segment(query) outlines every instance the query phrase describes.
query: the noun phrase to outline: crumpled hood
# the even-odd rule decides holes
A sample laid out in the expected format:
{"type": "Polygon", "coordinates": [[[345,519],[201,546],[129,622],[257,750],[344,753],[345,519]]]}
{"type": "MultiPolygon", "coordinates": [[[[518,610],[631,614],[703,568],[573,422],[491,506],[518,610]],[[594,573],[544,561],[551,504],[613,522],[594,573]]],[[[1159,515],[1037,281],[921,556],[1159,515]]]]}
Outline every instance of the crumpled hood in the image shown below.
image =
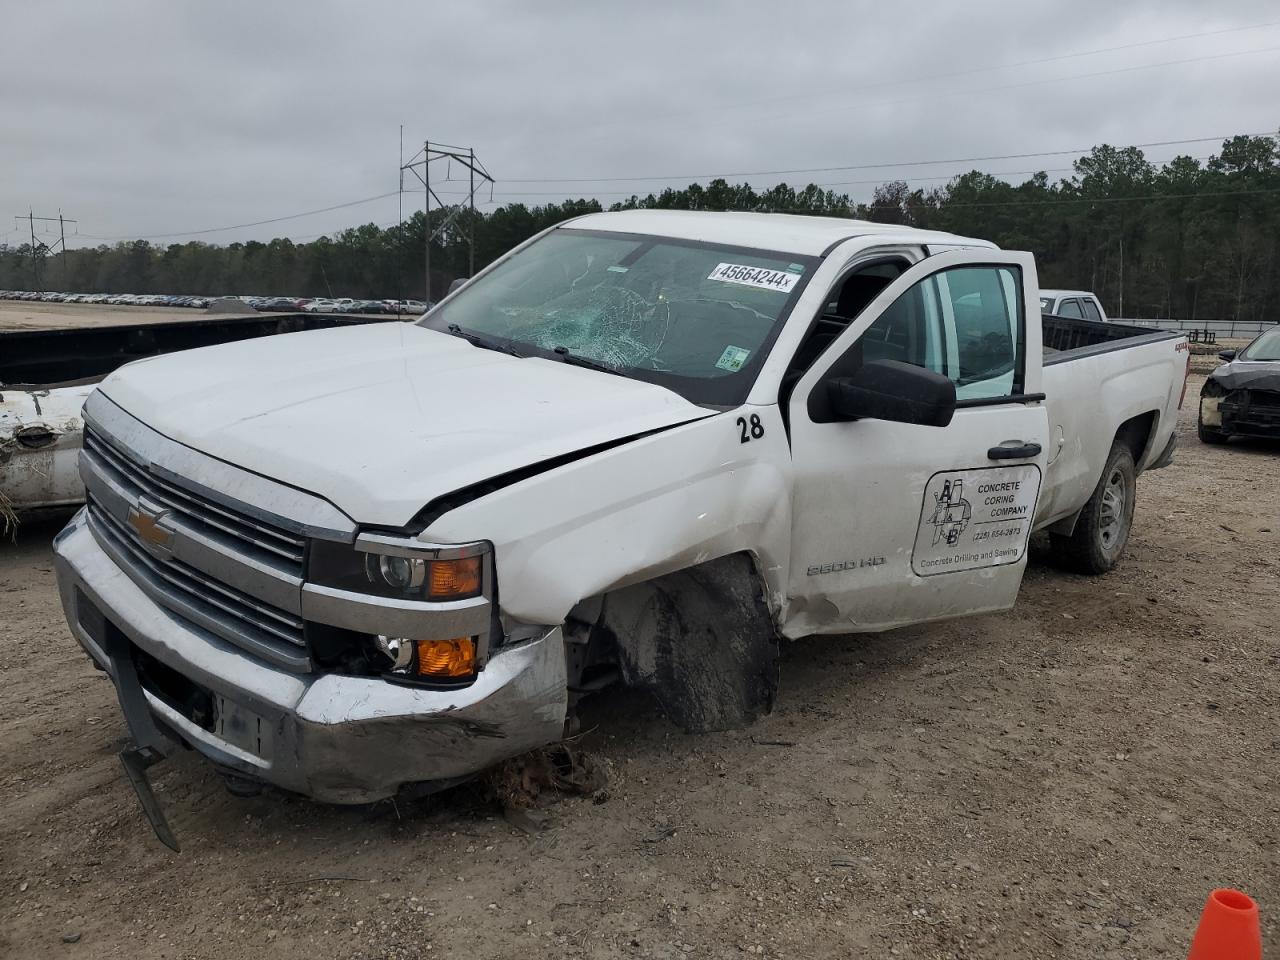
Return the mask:
{"type": "Polygon", "coordinates": [[[101,391],[124,410],[171,439],[252,471],[323,496],[361,524],[403,526],[431,500],[474,483],[565,454],[712,414],[662,387],[539,358],[518,358],[472,346],[463,340],[409,323],[390,322],[253,339],[142,360],[125,366],[101,383],[101,391]]]}
{"type": "Polygon", "coordinates": [[[1280,361],[1232,361],[1215,369],[1210,377],[1228,390],[1247,389],[1272,390],[1280,392],[1280,361]]]}

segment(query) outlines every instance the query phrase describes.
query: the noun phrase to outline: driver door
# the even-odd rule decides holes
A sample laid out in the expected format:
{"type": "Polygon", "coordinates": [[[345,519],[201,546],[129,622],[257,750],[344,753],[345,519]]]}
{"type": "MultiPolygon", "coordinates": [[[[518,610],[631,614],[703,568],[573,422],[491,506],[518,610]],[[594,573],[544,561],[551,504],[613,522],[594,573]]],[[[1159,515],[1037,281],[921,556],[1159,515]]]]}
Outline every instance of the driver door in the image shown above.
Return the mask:
{"type": "Polygon", "coordinates": [[[1047,447],[1047,417],[1040,392],[1041,343],[1037,278],[1031,254],[969,248],[927,257],[894,280],[842,332],[797,383],[789,404],[794,470],[792,566],[783,632],[788,636],[882,630],[894,626],[1012,607],[1023,575],[1047,447]],[[949,426],[939,427],[877,419],[844,419],[833,409],[828,381],[851,376],[866,362],[879,359],[911,364],[944,375],[955,384],[957,404],[949,426]]]}

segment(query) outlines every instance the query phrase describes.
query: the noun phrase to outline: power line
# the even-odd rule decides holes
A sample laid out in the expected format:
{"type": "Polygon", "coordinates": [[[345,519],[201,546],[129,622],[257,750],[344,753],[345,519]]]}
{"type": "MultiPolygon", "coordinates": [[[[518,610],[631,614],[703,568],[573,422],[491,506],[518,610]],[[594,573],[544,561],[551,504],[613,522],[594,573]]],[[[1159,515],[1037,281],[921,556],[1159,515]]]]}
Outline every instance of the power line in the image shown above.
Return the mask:
{"type": "MultiPolygon", "coordinates": [[[[977,171],[985,175],[995,177],[1032,176],[1038,173],[1064,173],[1075,172],[1075,167],[1044,167],[1036,169],[1012,171],[977,171]]],[[[879,185],[887,182],[885,177],[842,181],[814,181],[804,186],[832,187],[869,185],[879,185]]],[[[571,191],[501,191],[496,195],[503,198],[542,196],[571,199],[571,191]]],[[[909,183],[927,183],[949,180],[962,175],[958,172],[917,177],[895,177],[891,179],[909,183]]],[[[611,191],[593,191],[586,192],[585,197],[629,197],[637,195],[635,190],[611,191]]],[[[1164,165],[1177,158],[1148,161],[1154,165],[1164,165]]],[[[465,196],[465,194],[439,190],[441,196],[465,196]]],[[[1199,162],[1210,160],[1210,156],[1190,158],[1199,162]]]]}
{"type": "MultiPolygon", "coordinates": [[[[1094,147],[1071,148],[1014,154],[927,160],[885,162],[823,167],[737,172],[614,177],[556,178],[505,178],[502,183],[580,183],[635,182],[667,180],[686,180],[690,182],[708,179],[761,176],[778,176],[808,173],[820,173],[933,165],[986,162],[997,160],[1027,159],[1037,157],[1089,153],[1094,147]]],[[[1173,146],[1231,139],[1234,135],[1213,136],[1132,144],[1128,147],[1145,148],[1160,146],[1173,146]]],[[[1275,137],[1272,132],[1244,136],[1275,137]]]]}
{"type": "MultiPolygon", "coordinates": [[[[583,178],[522,178],[503,179],[502,184],[547,184],[632,183],[679,180],[690,183],[705,180],[870,170],[889,170],[906,167],[954,164],[982,163],[999,160],[1016,160],[1090,153],[1092,147],[1069,148],[1010,154],[904,161],[890,161],[836,166],[756,171],[689,174],[583,178]]],[[[126,240],[149,240],[196,236],[273,224],[366,204],[398,195],[399,190],[378,195],[345,202],[322,208],[235,225],[161,234],[102,236],[78,233],[79,238],[107,242],[126,240]]],[[[1233,134],[1128,144],[1136,148],[1185,145],[1233,139],[1233,134]]],[[[502,191],[503,196],[567,196],[570,191],[502,191]]],[[[837,186],[884,182],[882,178],[877,180],[818,182],[817,186],[837,186]]],[[[593,192],[592,196],[631,196],[634,191],[593,192]]],[[[941,174],[937,177],[897,177],[909,182],[949,178],[941,174]]],[[[1246,133],[1244,136],[1274,138],[1276,133],[1246,133]]],[[[1019,175],[1021,170],[990,174],[994,176],[1019,175]]],[[[477,202],[483,206],[495,205],[495,201],[477,202]]],[[[312,235],[321,237],[332,230],[312,235]]],[[[1057,170],[1066,170],[1071,168],[1051,168],[1057,170]]]]}
{"type": "Polygon", "coordinates": [[[1170,200],[1280,194],[1280,188],[1268,188],[1264,189],[1225,191],[1208,191],[1178,194],[1157,194],[1127,197],[1086,197],[977,202],[960,202],[946,201],[941,209],[948,209],[954,207],[980,207],[1054,205],[1077,203],[1093,204],[1108,203],[1165,201],[1170,200]]]}
{"type": "Polygon", "coordinates": [[[291,220],[365,204],[397,195],[398,190],[379,195],[346,202],[323,208],[241,224],[195,230],[137,236],[126,235],[109,237],[96,237],[102,240],[147,240],[194,236],[254,227],[291,220]]]}

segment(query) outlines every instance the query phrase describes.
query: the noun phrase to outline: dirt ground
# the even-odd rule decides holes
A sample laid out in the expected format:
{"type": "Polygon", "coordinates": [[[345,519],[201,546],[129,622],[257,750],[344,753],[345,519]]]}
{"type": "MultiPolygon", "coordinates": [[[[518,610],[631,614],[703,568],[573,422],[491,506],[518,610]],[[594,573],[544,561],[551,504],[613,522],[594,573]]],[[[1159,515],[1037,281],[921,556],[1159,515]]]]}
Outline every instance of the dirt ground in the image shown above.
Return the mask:
{"type": "Polygon", "coordinates": [[[0,300],[0,332],[8,330],[38,330],[69,329],[88,326],[106,326],[191,320],[209,316],[205,311],[185,308],[136,306],[104,304],[70,304],[0,300]]]}
{"type": "Polygon", "coordinates": [[[0,751],[0,890],[0,956],[170,958],[631,957],[1181,957],[1209,889],[1233,885],[1259,898],[1270,955],[1280,954],[1280,446],[1250,443],[1210,448],[1196,441],[1190,402],[1174,466],[1142,477],[1134,535],[1122,567],[1098,580],[1065,574],[1035,554],[1013,612],[863,638],[812,639],[785,648],[781,697],[774,714],[748,731],[706,736],[682,736],[641,696],[609,696],[588,709],[581,744],[609,767],[608,799],[567,798],[547,805],[548,828],[533,835],[514,828],[471,787],[411,804],[336,809],[273,793],[247,801],[230,797],[208,767],[190,754],[155,768],[158,791],[185,849],[175,856],[153,839],[115,756],[126,733],[110,686],[70,640],[57,602],[49,546],[58,522],[33,523],[0,549],[0,751]]]}

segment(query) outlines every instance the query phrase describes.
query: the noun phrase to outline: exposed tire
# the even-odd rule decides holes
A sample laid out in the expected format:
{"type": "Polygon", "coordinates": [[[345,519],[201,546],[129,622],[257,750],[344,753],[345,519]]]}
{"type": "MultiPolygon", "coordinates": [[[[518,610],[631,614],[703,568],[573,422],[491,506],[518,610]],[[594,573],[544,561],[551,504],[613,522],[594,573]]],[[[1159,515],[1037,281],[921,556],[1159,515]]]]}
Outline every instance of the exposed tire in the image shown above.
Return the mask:
{"type": "Polygon", "coordinates": [[[599,626],[613,636],[625,684],[650,690],[672,722],[691,734],[745,727],[772,710],[779,679],[779,647],[776,632],[751,560],[743,554],[734,554],[606,594],[599,626]]]}
{"type": "Polygon", "coordinates": [[[1096,575],[1108,572],[1118,564],[1129,538],[1136,496],[1136,469],[1131,452],[1126,447],[1116,446],[1110,452],[1096,488],[1083,509],[1071,536],[1052,535],[1051,540],[1055,553],[1065,567],[1084,574],[1096,575]]]}

